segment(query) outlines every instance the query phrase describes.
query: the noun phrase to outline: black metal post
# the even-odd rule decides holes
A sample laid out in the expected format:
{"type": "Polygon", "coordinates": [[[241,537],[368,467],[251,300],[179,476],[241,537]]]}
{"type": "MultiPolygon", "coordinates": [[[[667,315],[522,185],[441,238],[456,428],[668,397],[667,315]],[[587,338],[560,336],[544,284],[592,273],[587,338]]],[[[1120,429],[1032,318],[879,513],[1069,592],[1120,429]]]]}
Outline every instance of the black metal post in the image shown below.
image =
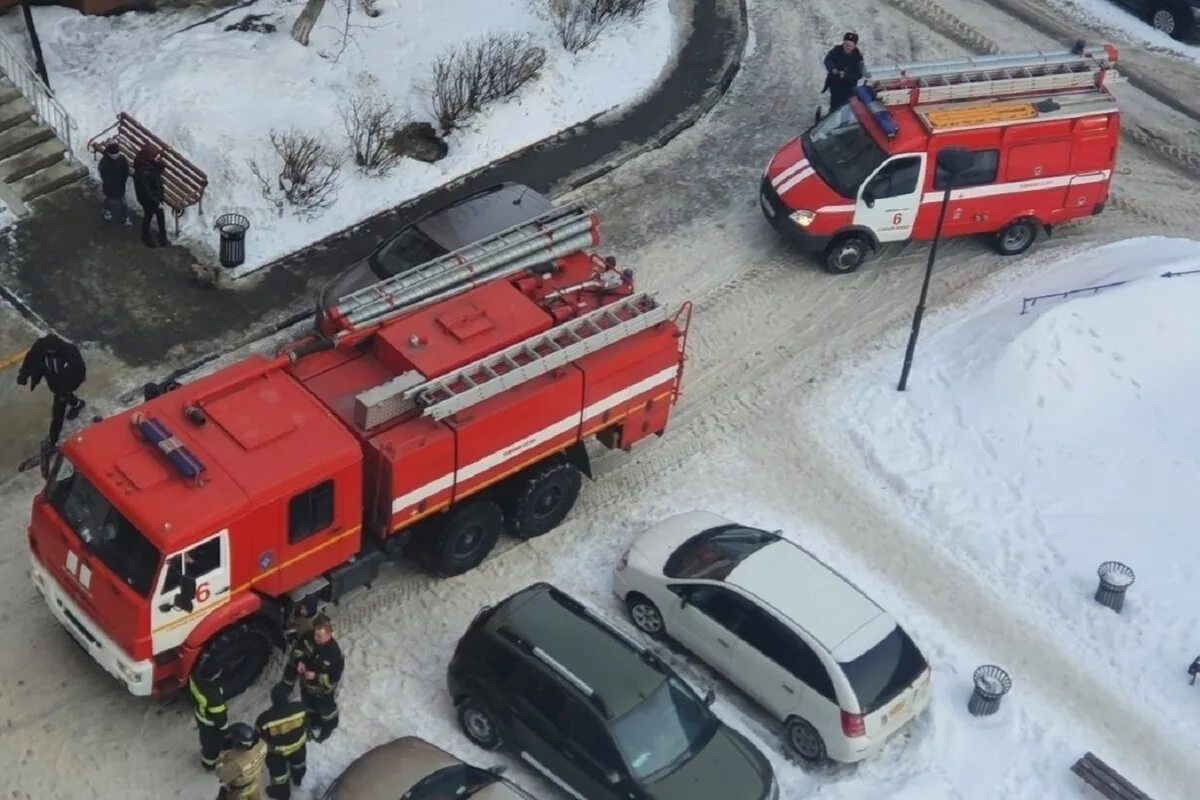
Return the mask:
{"type": "Polygon", "coordinates": [[[30,0],[21,0],[24,20],[34,54],[36,71],[49,90],[50,85],[39,40],[32,15],[30,0]]]}
{"type": "Polygon", "coordinates": [[[947,172],[947,184],[943,196],[934,238],[930,250],[918,303],[915,310],[909,341],[906,350],[901,376],[897,387],[897,391],[905,391],[915,351],[926,302],[929,285],[951,193],[958,177],[965,168],[969,154],[961,148],[950,148],[938,154],[937,165],[947,172]]]}

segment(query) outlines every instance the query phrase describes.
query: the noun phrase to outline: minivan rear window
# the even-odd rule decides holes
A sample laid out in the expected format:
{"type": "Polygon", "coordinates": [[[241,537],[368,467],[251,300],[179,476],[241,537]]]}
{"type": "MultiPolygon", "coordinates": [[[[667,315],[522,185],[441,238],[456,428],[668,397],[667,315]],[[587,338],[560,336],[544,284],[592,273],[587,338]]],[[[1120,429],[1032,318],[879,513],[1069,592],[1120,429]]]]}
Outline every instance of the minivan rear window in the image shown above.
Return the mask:
{"type": "Polygon", "coordinates": [[[856,695],[862,714],[870,714],[884,706],[912,685],[926,668],[927,663],[916,645],[903,629],[897,626],[890,634],[861,656],[849,662],[840,665],[856,695]]]}
{"type": "Polygon", "coordinates": [[[729,525],[709,529],[691,538],[675,550],[664,565],[664,574],[670,578],[722,580],[742,561],[766,545],[779,540],[779,535],[738,525],[729,525]]]}

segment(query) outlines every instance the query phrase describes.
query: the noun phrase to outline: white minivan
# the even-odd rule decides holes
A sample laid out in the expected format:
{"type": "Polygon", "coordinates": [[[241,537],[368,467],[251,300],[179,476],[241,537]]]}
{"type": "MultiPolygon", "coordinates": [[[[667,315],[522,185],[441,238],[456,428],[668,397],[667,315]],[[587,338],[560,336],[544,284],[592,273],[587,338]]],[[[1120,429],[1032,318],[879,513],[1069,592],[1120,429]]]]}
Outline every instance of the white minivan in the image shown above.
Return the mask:
{"type": "Polygon", "coordinates": [[[745,526],[709,512],[695,511],[671,516],[640,534],[619,561],[614,572],[614,592],[625,603],[634,624],[649,636],[670,638],[691,651],[768,710],[785,726],[787,745],[804,760],[858,762],[872,755],[929,706],[931,669],[918,647],[896,621],[849,581],[796,544],[775,533],[745,526]]]}

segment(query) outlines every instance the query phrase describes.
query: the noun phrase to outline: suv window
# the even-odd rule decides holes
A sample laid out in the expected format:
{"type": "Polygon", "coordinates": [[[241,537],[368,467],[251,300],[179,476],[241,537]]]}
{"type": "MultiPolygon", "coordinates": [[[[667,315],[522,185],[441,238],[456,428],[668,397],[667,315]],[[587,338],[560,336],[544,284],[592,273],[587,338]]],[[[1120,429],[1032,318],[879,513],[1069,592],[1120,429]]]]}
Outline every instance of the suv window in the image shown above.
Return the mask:
{"type": "Polygon", "coordinates": [[[671,589],[679,594],[697,609],[733,633],[737,633],[743,621],[753,609],[753,605],[736,593],[718,586],[695,585],[691,586],[672,586],[671,589]]]}
{"type": "Polygon", "coordinates": [[[739,631],[740,638],[787,671],[794,677],[837,705],[836,693],[829,674],[816,653],[796,634],[785,625],[772,617],[762,609],[755,607],[747,616],[739,631]]]}
{"type": "Polygon", "coordinates": [[[883,166],[871,181],[867,189],[876,199],[888,198],[912,194],[916,191],[922,160],[919,156],[895,159],[883,166]]]}
{"type": "Polygon", "coordinates": [[[840,665],[856,695],[863,714],[869,714],[881,708],[910,686],[927,667],[927,663],[915,644],[903,629],[897,626],[890,634],[861,656],[849,662],[840,665]]]}
{"type": "Polygon", "coordinates": [[[515,697],[519,697],[555,728],[559,728],[564,709],[565,692],[551,677],[537,669],[533,669],[523,664],[517,663],[511,672],[505,685],[506,691],[515,697]]]}
{"type": "Polygon", "coordinates": [[[378,276],[384,279],[407,272],[420,265],[446,254],[447,250],[439,245],[426,235],[415,224],[400,233],[369,258],[369,263],[378,276]]]}
{"type": "Polygon", "coordinates": [[[596,773],[596,778],[602,782],[607,780],[606,774],[614,771],[623,772],[620,757],[615,748],[611,735],[597,715],[582,704],[572,699],[568,699],[563,728],[570,738],[570,743],[590,764],[596,773]]]}
{"type": "Polygon", "coordinates": [[[671,578],[722,580],[743,560],[766,545],[781,539],[777,534],[738,525],[731,525],[709,529],[691,538],[673,552],[664,566],[664,574],[671,578]]]}
{"type": "Polygon", "coordinates": [[[651,782],[659,775],[668,773],[704,747],[721,724],[699,698],[676,678],[670,677],[638,705],[612,722],[613,736],[625,762],[636,780],[643,784],[651,782]]]}

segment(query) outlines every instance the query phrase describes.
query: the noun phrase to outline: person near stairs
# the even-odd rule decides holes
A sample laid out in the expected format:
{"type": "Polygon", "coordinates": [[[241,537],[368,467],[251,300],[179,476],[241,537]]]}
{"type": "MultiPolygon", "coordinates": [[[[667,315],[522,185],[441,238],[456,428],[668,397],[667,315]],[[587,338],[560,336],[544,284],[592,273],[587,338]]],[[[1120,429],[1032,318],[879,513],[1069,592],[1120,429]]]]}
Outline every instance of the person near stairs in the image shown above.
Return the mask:
{"type": "Polygon", "coordinates": [[[113,141],[106,145],[98,168],[104,196],[104,215],[106,220],[127,225],[130,221],[130,215],[126,199],[126,192],[129,175],[129,165],[117,142],[113,141]]]}
{"type": "Polygon", "coordinates": [[[53,395],[52,417],[48,440],[51,446],[57,445],[65,419],[75,419],[86,403],[75,394],[86,379],[86,366],[78,347],[51,333],[36,340],[27,352],[17,375],[17,384],[24,386],[28,381],[32,392],[43,378],[53,395]]]}
{"type": "Polygon", "coordinates": [[[157,219],[158,233],[157,245],[164,246],[168,244],[163,207],[164,198],[162,150],[154,144],[146,144],[135,158],[133,178],[136,196],[143,212],[142,229],[142,242],[148,247],[156,247],[155,241],[150,238],[151,217],[157,219]]]}

